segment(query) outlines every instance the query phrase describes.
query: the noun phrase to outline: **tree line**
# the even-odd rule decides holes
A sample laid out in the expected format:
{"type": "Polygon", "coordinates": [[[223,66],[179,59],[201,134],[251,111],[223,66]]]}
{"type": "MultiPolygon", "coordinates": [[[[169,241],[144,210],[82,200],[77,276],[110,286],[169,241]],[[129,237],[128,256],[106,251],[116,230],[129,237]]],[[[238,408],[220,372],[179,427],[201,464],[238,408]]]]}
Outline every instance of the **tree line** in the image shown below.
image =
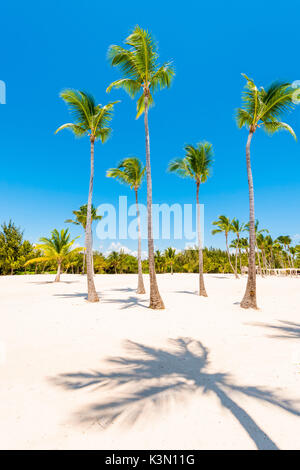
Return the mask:
{"type": "MultiPolygon", "coordinates": [[[[76,238],[71,241],[68,229],[54,230],[49,238],[42,237],[39,244],[35,245],[28,241],[23,239],[23,231],[11,221],[1,224],[0,237],[0,275],[56,273],[55,281],[59,281],[61,273],[78,274],[86,274],[86,264],[85,249],[82,247],[72,248],[76,238]]],[[[208,273],[234,273],[237,277],[243,273],[243,267],[248,267],[249,245],[248,237],[243,237],[242,233],[248,230],[247,224],[242,224],[236,219],[231,220],[223,215],[213,225],[218,225],[218,229],[213,230],[214,233],[224,233],[227,246],[226,250],[204,247],[203,252],[203,272],[208,273]],[[235,231],[240,224],[239,232],[235,231]],[[230,223],[225,225],[224,220],[230,223]]],[[[273,239],[267,229],[259,229],[259,224],[256,220],[256,265],[262,276],[268,275],[270,269],[300,268],[300,244],[293,246],[291,237],[286,235],[273,239]]],[[[179,251],[170,246],[164,250],[155,250],[154,255],[156,273],[199,273],[199,247],[195,246],[179,251]]],[[[120,250],[104,254],[98,251],[93,251],[92,265],[95,274],[133,274],[139,272],[139,266],[138,257],[120,250]]],[[[141,271],[149,274],[149,264],[147,258],[141,261],[141,271]]],[[[74,211],[85,226],[85,220],[82,216],[82,212],[86,212],[86,206],[82,206],[80,210],[74,211]]],[[[70,223],[78,224],[77,218],[66,220],[70,223]]],[[[96,221],[99,217],[93,206],[93,215],[96,221]]]]}

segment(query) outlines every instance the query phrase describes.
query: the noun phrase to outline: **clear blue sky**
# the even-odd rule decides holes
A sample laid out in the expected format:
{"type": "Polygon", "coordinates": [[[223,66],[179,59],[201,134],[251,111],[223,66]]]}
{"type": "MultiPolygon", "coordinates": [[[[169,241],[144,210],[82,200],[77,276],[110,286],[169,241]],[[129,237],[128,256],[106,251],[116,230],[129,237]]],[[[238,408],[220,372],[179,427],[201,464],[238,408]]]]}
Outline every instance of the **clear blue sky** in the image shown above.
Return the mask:
{"type": "MultiPolygon", "coordinates": [[[[195,2],[151,1],[111,2],[60,0],[4,3],[1,8],[1,55],[0,78],[7,84],[7,105],[0,105],[0,145],[1,161],[0,184],[0,223],[11,219],[25,230],[25,237],[34,242],[54,228],[62,228],[73,210],[86,203],[89,177],[89,142],[87,138],[76,140],[68,130],[54,136],[55,128],[71,119],[58,93],[65,87],[84,89],[94,94],[98,102],[120,99],[112,125],[114,135],[105,145],[97,144],[94,201],[96,205],[105,202],[116,203],[120,194],[134,196],[125,187],[105,177],[106,169],[115,165],[123,157],[135,155],[145,160],[143,119],[135,120],[135,104],[124,92],[117,90],[108,95],[104,92],[108,84],[121,75],[107,64],[106,55],[109,44],[120,44],[136,24],[149,29],[159,42],[161,60],[174,59],[176,75],[172,88],[156,94],[156,106],[150,112],[150,126],[154,203],[194,202],[195,192],[194,184],[165,173],[168,162],[175,157],[183,155],[183,144],[207,140],[213,144],[215,151],[213,175],[201,189],[200,199],[205,206],[205,245],[224,246],[223,237],[210,235],[212,221],[222,214],[248,221],[248,195],[245,156],[246,130],[238,130],[234,121],[234,111],[240,104],[244,82],[241,71],[255,79],[257,84],[266,86],[275,79],[300,80],[299,53],[299,28],[300,6],[298,0],[285,4],[276,0],[250,3],[237,1],[219,2],[195,2]]],[[[256,215],[263,227],[269,228],[273,236],[300,234],[299,214],[300,200],[300,143],[296,143],[287,132],[269,137],[258,131],[253,141],[252,156],[256,201],[256,215]]],[[[300,137],[300,108],[285,118],[300,137]]],[[[146,202],[145,184],[141,192],[141,201],[146,202]]],[[[158,241],[157,246],[162,248],[171,243],[158,241]]],[[[77,235],[80,231],[72,227],[72,234],[77,235]]],[[[101,244],[108,246],[96,240],[95,249],[101,244]]]]}

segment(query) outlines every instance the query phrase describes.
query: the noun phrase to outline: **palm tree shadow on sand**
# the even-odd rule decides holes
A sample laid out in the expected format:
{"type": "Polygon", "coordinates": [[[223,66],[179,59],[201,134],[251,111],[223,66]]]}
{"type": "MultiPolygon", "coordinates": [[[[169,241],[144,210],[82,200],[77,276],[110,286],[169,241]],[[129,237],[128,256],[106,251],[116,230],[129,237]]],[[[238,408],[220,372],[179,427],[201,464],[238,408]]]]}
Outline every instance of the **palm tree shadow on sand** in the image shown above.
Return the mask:
{"type": "Polygon", "coordinates": [[[234,400],[230,397],[230,393],[240,394],[280,408],[299,417],[300,411],[296,409],[293,402],[279,396],[273,391],[260,387],[236,385],[228,373],[210,373],[205,370],[209,366],[208,355],[208,350],[201,342],[188,338],[169,339],[170,349],[158,349],[129,341],[125,344],[128,357],[117,357],[108,359],[109,372],[94,371],[62,374],[51,380],[57,385],[63,386],[66,390],[73,390],[86,388],[96,391],[100,386],[106,393],[106,399],[79,411],[77,417],[80,422],[97,422],[103,427],[109,426],[118,418],[122,417],[125,423],[132,426],[149,406],[161,413],[166,406],[175,400],[182,401],[194,397],[196,393],[208,394],[213,393],[219,400],[222,406],[229,411],[247,433],[258,449],[278,449],[277,445],[259,426],[249,414],[234,400]]]}
{"type": "Polygon", "coordinates": [[[278,325],[274,325],[265,323],[255,322],[247,323],[252,326],[256,326],[268,328],[268,329],[273,330],[274,334],[276,332],[279,334],[270,335],[268,336],[272,338],[283,339],[300,339],[300,324],[284,320],[278,320],[279,324],[278,325]]]}

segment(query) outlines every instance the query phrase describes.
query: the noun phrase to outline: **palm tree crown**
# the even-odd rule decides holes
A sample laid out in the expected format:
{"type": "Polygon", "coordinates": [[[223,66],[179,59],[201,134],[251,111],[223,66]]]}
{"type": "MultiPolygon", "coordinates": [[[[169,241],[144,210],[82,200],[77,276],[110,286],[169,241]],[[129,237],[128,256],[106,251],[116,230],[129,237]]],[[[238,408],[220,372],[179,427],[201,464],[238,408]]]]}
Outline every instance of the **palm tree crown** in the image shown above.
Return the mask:
{"type": "Polygon", "coordinates": [[[220,233],[224,232],[226,236],[227,234],[232,231],[232,223],[229,218],[224,215],[220,215],[218,220],[211,223],[219,228],[212,230],[212,234],[220,233]]]}
{"type": "Polygon", "coordinates": [[[144,102],[144,95],[148,97],[148,104],[153,106],[153,95],[156,90],[170,86],[174,74],[174,70],[171,61],[167,62],[161,65],[158,62],[158,47],[156,42],[148,31],[136,26],[132,32],[124,42],[128,49],[117,45],[110,46],[108,53],[108,58],[112,66],[119,66],[125,78],[117,80],[109,85],[107,92],[114,88],[122,88],[133,98],[142,91],[142,94],[138,100],[137,105],[137,118],[144,112],[145,105],[144,102]]]}
{"type": "MultiPolygon", "coordinates": [[[[76,210],[72,211],[75,217],[75,219],[69,219],[65,220],[65,223],[71,223],[75,225],[80,225],[85,229],[86,229],[87,215],[87,204],[80,206],[79,210],[76,210]]],[[[92,221],[101,220],[103,216],[97,215],[97,209],[92,204],[91,211],[91,215],[92,221]]]]}
{"type": "Polygon", "coordinates": [[[143,181],[146,169],[138,158],[134,157],[124,159],[120,162],[117,168],[112,168],[107,171],[107,177],[112,177],[117,179],[121,183],[129,185],[131,189],[137,190],[141,185],[143,181]]]}
{"type": "Polygon", "coordinates": [[[189,144],[185,146],[185,150],[186,154],[184,158],[179,158],[173,161],[169,164],[168,171],[177,173],[180,176],[184,178],[189,177],[193,179],[198,183],[204,183],[210,175],[210,171],[213,160],[213,149],[212,145],[208,142],[199,143],[195,146],[189,144]]]}
{"type": "Polygon", "coordinates": [[[290,83],[273,82],[266,90],[263,87],[257,88],[253,80],[242,74],[247,81],[246,90],[243,94],[243,107],[238,109],[236,113],[236,119],[239,128],[246,126],[250,131],[255,132],[257,128],[262,127],[267,133],[272,134],[280,130],[286,130],[292,134],[296,140],[296,136],[294,130],[286,123],[279,120],[283,113],[290,110],[294,107],[292,96],[295,90],[292,88],[290,83]]]}
{"type": "Polygon", "coordinates": [[[83,248],[76,248],[72,251],[71,248],[77,238],[70,240],[70,234],[68,233],[68,229],[63,229],[59,232],[56,228],[51,233],[51,237],[49,238],[44,237],[40,238],[39,242],[36,246],[36,248],[42,250],[45,254],[43,261],[45,261],[45,258],[49,259],[54,259],[58,261],[63,261],[65,257],[71,253],[80,251],[83,248]]]}
{"type": "Polygon", "coordinates": [[[111,129],[109,125],[112,118],[113,107],[116,102],[111,102],[104,106],[100,104],[96,104],[94,97],[90,94],[78,90],[66,89],[59,94],[63,100],[67,103],[74,118],[74,123],[67,123],[59,127],[56,132],[66,128],[71,130],[75,135],[79,137],[87,135],[94,141],[98,139],[103,143],[107,140],[111,133],[111,129]]]}

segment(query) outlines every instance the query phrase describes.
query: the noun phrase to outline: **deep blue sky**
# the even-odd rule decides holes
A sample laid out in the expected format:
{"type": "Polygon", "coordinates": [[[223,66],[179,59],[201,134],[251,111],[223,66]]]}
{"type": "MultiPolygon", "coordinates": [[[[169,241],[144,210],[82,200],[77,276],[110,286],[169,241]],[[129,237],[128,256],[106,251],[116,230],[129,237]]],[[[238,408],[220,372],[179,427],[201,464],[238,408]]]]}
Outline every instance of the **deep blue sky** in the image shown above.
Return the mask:
{"type": "MultiPolygon", "coordinates": [[[[174,59],[176,75],[172,88],[156,94],[156,106],[150,111],[150,127],[154,202],[181,203],[193,202],[195,194],[194,183],[166,174],[167,164],[172,158],[183,155],[182,147],[186,143],[195,143],[204,139],[212,142],[215,152],[213,175],[201,189],[201,201],[205,206],[205,245],[223,246],[223,237],[210,235],[212,221],[222,214],[248,221],[248,195],[245,156],[246,130],[238,130],[234,120],[234,111],[240,104],[244,82],[241,71],[255,79],[257,85],[267,85],[275,79],[300,80],[299,53],[299,1],[290,1],[284,9],[282,1],[246,2],[196,2],[152,1],[111,2],[69,0],[57,1],[6,2],[1,8],[1,47],[0,78],[7,84],[7,105],[0,105],[0,145],[1,161],[0,184],[0,222],[12,220],[25,229],[25,236],[33,242],[54,228],[64,228],[64,222],[79,205],[86,203],[89,173],[89,142],[86,138],[77,140],[66,130],[54,136],[55,128],[70,120],[66,106],[59,97],[59,92],[66,87],[88,90],[102,103],[117,99],[123,100],[116,108],[113,124],[113,136],[105,145],[97,144],[94,201],[96,205],[105,202],[116,203],[119,194],[134,196],[126,188],[105,177],[106,169],[115,165],[122,158],[133,154],[145,160],[143,119],[135,120],[135,104],[121,89],[106,95],[107,84],[121,76],[116,69],[111,69],[106,60],[107,47],[111,44],[120,44],[136,24],[149,29],[159,42],[161,60],[174,59]]],[[[256,201],[256,215],[262,226],[269,228],[273,236],[300,234],[299,217],[300,195],[300,147],[287,132],[269,137],[258,131],[253,140],[252,155],[256,201]]],[[[300,137],[300,108],[285,118],[300,137]]],[[[145,203],[145,184],[141,192],[141,200],[145,203]]],[[[96,240],[95,247],[110,245],[96,240]]],[[[155,244],[162,248],[171,243],[165,242],[155,244]]],[[[81,231],[74,228],[72,234],[77,235],[81,231]]],[[[133,248],[134,242],[124,243],[133,248]]],[[[184,244],[172,243],[179,248],[184,244]]]]}

